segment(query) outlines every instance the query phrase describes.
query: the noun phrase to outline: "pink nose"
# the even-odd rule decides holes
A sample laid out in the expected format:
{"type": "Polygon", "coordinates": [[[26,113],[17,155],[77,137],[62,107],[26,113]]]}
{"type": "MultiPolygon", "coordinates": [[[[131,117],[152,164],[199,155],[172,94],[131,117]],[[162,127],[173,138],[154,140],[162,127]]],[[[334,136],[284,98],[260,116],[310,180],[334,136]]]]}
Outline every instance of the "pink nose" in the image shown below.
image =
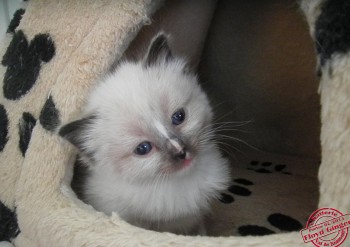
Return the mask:
{"type": "Polygon", "coordinates": [[[174,158],[179,159],[185,159],[186,157],[186,153],[185,149],[182,149],[182,150],[174,155],[174,158]]]}

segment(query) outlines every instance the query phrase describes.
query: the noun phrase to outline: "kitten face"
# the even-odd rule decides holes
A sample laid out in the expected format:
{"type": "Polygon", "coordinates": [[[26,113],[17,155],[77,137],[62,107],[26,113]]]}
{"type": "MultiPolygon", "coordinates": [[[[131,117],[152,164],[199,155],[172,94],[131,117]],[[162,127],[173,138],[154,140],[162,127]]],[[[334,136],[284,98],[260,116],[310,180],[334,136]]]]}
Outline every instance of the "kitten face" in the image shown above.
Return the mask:
{"type": "Polygon", "coordinates": [[[120,65],[114,73],[110,75],[92,91],[85,112],[86,117],[63,127],[59,133],[78,147],[82,153],[91,158],[93,169],[101,169],[107,167],[117,174],[121,174],[123,178],[134,181],[146,181],[153,180],[160,175],[184,176],[196,167],[196,156],[205,150],[208,139],[207,133],[210,129],[212,114],[210,106],[206,96],[200,88],[194,75],[187,73],[185,63],[181,60],[173,58],[169,49],[164,35],[159,35],[153,41],[143,62],[135,63],[126,62],[120,65]]]}

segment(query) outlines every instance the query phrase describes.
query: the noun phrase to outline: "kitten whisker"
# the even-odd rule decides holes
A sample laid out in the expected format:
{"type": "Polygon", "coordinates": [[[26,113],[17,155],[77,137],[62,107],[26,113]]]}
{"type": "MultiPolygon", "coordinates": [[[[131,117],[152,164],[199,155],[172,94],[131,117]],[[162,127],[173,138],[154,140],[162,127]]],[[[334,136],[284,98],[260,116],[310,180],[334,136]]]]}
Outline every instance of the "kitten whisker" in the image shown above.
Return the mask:
{"type": "Polygon", "coordinates": [[[220,134],[217,135],[221,137],[221,139],[232,140],[243,144],[250,148],[251,148],[257,151],[261,151],[260,149],[252,145],[241,139],[234,137],[226,135],[220,134]]]}
{"type": "Polygon", "coordinates": [[[214,118],[214,122],[217,122],[225,118],[230,115],[235,111],[232,110],[220,116],[215,116],[214,118]]]}
{"type": "Polygon", "coordinates": [[[224,128],[226,127],[220,128],[219,127],[213,130],[216,132],[225,131],[239,132],[244,133],[251,133],[253,132],[245,130],[234,128],[224,128]]]}
{"type": "Polygon", "coordinates": [[[246,120],[248,121],[230,121],[220,122],[216,122],[211,125],[215,126],[217,125],[221,126],[232,125],[233,127],[242,126],[255,122],[251,120],[246,120]]]}
{"type": "MultiPolygon", "coordinates": [[[[218,144],[220,148],[222,147],[231,148],[241,153],[243,153],[241,152],[243,151],[238,148],[232,145],[231,145],[228,143],[221,141],[215,141],[215,144],[218,144]]],[[[231,151],[230,149],[229,151],[231,151]]]]}

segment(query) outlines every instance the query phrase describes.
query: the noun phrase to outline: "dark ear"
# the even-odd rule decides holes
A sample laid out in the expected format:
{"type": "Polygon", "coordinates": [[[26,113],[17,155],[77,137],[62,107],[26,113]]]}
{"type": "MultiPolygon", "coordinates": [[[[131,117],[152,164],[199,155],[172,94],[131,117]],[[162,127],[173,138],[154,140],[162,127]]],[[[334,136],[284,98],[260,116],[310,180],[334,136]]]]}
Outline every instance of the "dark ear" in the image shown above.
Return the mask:
{"type": "Polygon", "coordinates": [[[59,131],[59,135],[67,140],[81,150],[83,149],[83,145],[84,141],[83,133],[92,122],[94,118],[96,117],[92,116],[91,117],[87,117],[67,124],[61,127],[59,131]]]}
{"type": "Polygon", "coordinates": [[[149,46],[147,54],[145,58],[145,65],[147,66],[151,66],[155,64],[159,63],[159,61],[163,60],[167,61],[173,58],[172,53],[169,47],[167,38],[165,34],[163,33],[159,33],[151,42],[150,46],[149,46]]]}

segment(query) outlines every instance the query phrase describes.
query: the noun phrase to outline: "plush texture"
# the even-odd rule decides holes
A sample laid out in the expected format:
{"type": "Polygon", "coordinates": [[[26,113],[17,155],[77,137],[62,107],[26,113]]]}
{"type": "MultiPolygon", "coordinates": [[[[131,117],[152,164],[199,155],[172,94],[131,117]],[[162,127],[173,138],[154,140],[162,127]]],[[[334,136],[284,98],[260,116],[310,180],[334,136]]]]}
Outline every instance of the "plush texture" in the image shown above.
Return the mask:
{"type": "Polygon", "coordinates": [[[221,200],[215,203],[213,212],[207,221],[208,234],[211,236],[244,236],[251,235],[260,236],[275,233],[283,233],[297,231],[304,227],[308,217],[317,207],[318,192],[316,171],[311,167],[317,164],[317,160],[254,151],[252,152],[245,151],[244,154],[236,155],[236,161],[232,169],[232,180],[227,189],[222,194],[221,200]]]}
{"type": "MultiPolygon", "coordinates": [[[[149,231],[131,226],[123,221],[115,214],[110,217],[98,212],[76,199],[64,177],[67,166],[76,157],[73,147],[61,139],[53,130],[61,123],[68,123],[80,113],[88,90],[100,75],[107,71],[115,58],[119,59],[140,28],[160,5],[160,1],[114,1],[110,0],[96,1],[53,1],[33,0],[28,3],[25,13],[18,12],[1,47],[0,79],[1,83],[0,104],[0,220],[9,223],[0,235],[5,240],[11,240],[15,246],[31,247],[40,246],[199,246],[304,246],[299,232],[286,232],[299,229],[303,219],[282,211],[265,216],[267,224],[253,223],[238,226],[237,231],[241,236],[254,232],[258,235],[279,231],[284,233],[258,237],[188,237],[149,231]],[[16,74],[14,78],[9,75],[11,71],[16,74]],[[23,85],[21,78],[27,79],[23,85]]],[[[350,184],[348,180],[350,173],[349,161],[350,137],[349,125],[350,107],[350,67],[348,39],[349,23],[345,17],[350,9],[347,0],[330,1],[320,0],[303,0],[302,7],[310,27],[311,36],[322,46],[326,46],[328,50],[317,49],[320,60],[321,84],[320,89],[322,108],[321,122],[322,160],[319,173],[320,191],[319,207],[334,207],[345,213],[350,212],[350,184]],[[342,28],[333,29],[334,24],[342,28]],[[340,14],[335,18],[334,13],[340,14]]],[[[222,196],[222,201],[233,205],[241,197],[254,196],[253,189],[259,178],[248,174],[272,175],[282,179],[303,170],[297,167],[289,170],[288,161],[279,158],[275,161],[270,158],[255,159],[248,162],[241,161],[241,173],[237,172],[230,189],[222,196]]],[[[223,212],[224,203],[220,203],[216,212],[223,212]]],[[[348,246],[350,242],[349,237],[342,246],[348,246]]],[[[299,179],[306,178],[301,173],[299,179]]]]}
{"type": "MultiPolygon", "coordinates": [[[[321,114],[322,127],[321,132],[322,154],[322,162],[319,173],[320,187],[320,196],[319,207],[333,206],[342,212],[350,212],[350,199],[347,195],[350,190],[349,176],[350,174],[348,149],[350,148],[350,128],[349,124],[350,112],[350,99],[349,95],[350,85],[350,60],[349,56],[350,46],[349,40],[350,30],[349,14],[350,8],[349,2],[345,0],[331,1],[305,1],[302,5],[304,11],[311,25],[311,34],[315,41],[321,66],[320,69],[321,73],[320,89],[322,109],[321,114]],[[325,37],[330,37],[326,41],[325,37]],[[326,50],[322,50],[325,45],[326,50]]],[[[346,243],[350,243],[349,238],[346,243]]]]}

